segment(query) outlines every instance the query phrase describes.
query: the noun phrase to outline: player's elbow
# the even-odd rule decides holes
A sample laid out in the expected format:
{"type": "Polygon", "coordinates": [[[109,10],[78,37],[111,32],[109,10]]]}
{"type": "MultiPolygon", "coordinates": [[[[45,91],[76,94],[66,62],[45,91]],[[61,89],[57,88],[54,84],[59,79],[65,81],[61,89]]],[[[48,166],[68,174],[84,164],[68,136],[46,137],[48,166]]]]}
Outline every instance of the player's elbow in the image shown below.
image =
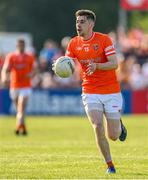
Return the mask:
{"type": "Polygon", "coordinates": [[[118,63],[114,62],[112,64],[112,69],[115,69],[115,71],[118,67],[118,63]]]}
{"type": "Polygon", "coordinates": [[[114,69],[117,69],[118,68],[118,64],[116,64],[118,63],[114,64],[114,69]]]}

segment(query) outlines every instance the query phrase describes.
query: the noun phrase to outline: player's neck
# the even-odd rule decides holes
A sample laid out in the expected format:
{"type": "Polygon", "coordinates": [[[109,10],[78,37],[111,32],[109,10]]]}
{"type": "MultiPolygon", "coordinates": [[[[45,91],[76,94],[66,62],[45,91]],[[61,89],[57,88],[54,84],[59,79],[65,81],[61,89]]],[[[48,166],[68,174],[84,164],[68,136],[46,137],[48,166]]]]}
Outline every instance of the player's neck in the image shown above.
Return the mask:
{"type": "Polygon", "coordinates": [[[94,33],[92,30],[91,33],[90,31],[87,35],[86,34],[83,38],[84,41],[88,41],[89,40],[93,37],[94,33]]]}
{"type": "Polygon", "coordinates": [[[24,54],[26,52],[18,50],[17,50],[15,51],[19,54],[24,54]]]}

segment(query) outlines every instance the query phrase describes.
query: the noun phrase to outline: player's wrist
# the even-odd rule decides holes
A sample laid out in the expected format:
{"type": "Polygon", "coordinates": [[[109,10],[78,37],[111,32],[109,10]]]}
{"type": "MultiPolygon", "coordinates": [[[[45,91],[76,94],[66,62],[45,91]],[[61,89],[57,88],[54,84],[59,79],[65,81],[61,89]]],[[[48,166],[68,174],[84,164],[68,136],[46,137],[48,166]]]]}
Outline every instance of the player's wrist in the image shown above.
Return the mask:
{"type": "Polygon", "coordinates": [[[99,68],[99,63],[96,63],[96,70],[100,69],[99,68]]]}

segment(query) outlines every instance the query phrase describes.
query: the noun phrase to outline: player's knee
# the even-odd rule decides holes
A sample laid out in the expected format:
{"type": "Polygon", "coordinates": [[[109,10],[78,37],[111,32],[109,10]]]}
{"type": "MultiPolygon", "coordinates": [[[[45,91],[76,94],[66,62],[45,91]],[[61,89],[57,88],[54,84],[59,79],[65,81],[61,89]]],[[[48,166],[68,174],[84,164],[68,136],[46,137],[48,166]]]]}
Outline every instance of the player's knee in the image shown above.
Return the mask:
{"type": "Polygon", "coordinates": [[[94,129],[99,129],[97,130],[102,129],[103,125],[102,123],[97,123],[99,122],[95,123],[97,122],[92,122],[94,129]]]}
{"type": "Polygon", "coordinates": [[[17,118],[19,119],[23,117],[24,116],[23,112],[17,112],[17,118]]]}
{"type": "Polygon", "coordinates": [[[118,136],[114,134],[109,134],[108,136],[111,140],[116,141],[118,138],[118,136]]]}
{"type": "Polygon", "coordinates": [[[93,124],[94,131],[101,137],[103,134],[104,136],[104,131],[103,124],[101,123],[96,123],[98,124],[93,124]]]}

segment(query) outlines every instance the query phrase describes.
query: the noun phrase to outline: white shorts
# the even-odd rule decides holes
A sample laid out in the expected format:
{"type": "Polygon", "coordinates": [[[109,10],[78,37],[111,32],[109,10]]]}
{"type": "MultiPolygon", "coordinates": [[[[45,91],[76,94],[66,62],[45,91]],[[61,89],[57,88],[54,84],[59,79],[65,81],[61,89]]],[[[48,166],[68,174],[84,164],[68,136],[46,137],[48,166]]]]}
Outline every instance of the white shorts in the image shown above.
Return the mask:
{"type": "Polygon", "coordinates": [[[112,118],[116,117],[120,118],[120,116],[122,108],[123,101],[121,93],[115,93],[113,94],[82,94],[82,99],[85,109],[87,112],[92,110],[96,110],[104,112],[106,115],[111,117],[112,118]]]}
{"type": "Polygon", "coordinates": [[[10,89],[10,96],[12,100],[13,98],[13,100],[17,98],[18,96],[25,97],[29,97],[31,95],[32,89],[30,88],[17,88],[15,89],[10,89]]]}

